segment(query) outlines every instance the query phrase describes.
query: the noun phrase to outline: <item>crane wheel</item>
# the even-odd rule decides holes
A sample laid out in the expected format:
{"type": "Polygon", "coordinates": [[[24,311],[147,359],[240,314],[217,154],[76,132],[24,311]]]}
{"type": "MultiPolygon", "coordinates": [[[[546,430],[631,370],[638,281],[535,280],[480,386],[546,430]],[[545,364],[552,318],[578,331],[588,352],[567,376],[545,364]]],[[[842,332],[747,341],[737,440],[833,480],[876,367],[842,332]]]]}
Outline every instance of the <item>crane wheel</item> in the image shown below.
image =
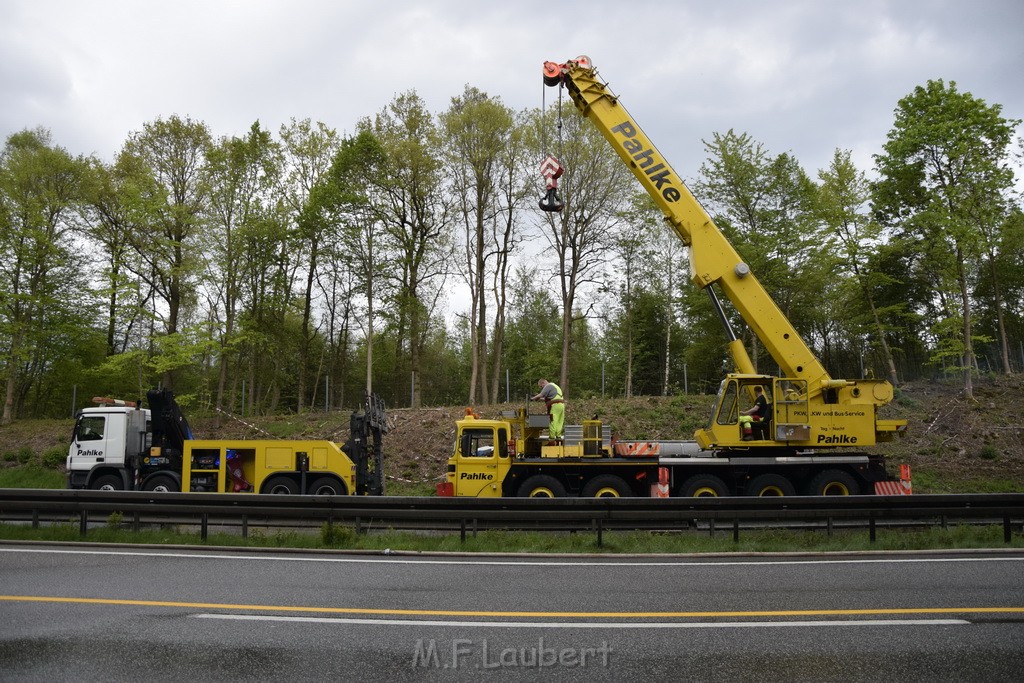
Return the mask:
{"type": "Polygon", "coordinates": [[[753,478],[747,485],[744,492],[748,496],[762,497],[779,496],[792,496],[796,495],[796,489],[793,483],[788,479],[782,475],[769,473],[760,475],[753,478]]]}
{"type": "Polygon", "coordinates": [[[620,477],[613,475],[600,475],[590,480],[582,489],[581,497],[590,498],[613,497],[630,497],[634,495],[627,483],[620,477]]]}
{"type": "Polygon", "coordinates": [[[712,475],[695,475],[686,480],[679,488],[679,497],[721,497],[730,495],[729,489],[726,483],[719,477],[712,475]]]}
{"type": "Polygon", "coordinates": [[[818,496],[833,496],[856,495],[860,493],[860,485],[854,476],[843,470],[832,469],[823,471],[812,478],[807,485],[807,495],[818,496]]]}
{"type": "Polygon", "coordinates": [[[554,477],[547,475],[533,475],[525,480],[519,487],[518,492],[518,497],[558,498],[567,496],[564,486],[554,477]]]}

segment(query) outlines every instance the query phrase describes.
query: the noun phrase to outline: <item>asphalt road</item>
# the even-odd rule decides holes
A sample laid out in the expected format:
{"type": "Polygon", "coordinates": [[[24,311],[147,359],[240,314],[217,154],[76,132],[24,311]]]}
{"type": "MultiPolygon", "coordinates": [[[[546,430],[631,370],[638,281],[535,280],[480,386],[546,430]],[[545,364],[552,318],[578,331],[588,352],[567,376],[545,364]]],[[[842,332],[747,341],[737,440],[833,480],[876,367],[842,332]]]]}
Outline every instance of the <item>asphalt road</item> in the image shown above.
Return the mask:
{"type": "Polygon", "coordinates": [[[367,555],[194,549],[0,545],[0,681],[118,681],[349,680],[372,681],[534,679],[540,674],[557,680],[958,681],[1024,681],[1024,553],[718,557],[572,558],[367,555]]]}

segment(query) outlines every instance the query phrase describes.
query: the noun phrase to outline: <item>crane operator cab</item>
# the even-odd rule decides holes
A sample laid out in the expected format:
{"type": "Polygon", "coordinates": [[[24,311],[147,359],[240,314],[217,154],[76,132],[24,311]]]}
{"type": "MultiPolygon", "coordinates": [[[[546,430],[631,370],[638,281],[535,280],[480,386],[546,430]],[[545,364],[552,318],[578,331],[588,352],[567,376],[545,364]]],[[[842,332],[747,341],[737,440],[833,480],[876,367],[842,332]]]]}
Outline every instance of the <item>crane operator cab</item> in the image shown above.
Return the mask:
{"type": "Polygon", "coordinates": [[[762,375],[731,374],[722,381],[708,426],[697,431],[697,439],[704,448],[761,446],[806,439],[809,435],[807,382],[803,380],[785,379],[762,375]]]}

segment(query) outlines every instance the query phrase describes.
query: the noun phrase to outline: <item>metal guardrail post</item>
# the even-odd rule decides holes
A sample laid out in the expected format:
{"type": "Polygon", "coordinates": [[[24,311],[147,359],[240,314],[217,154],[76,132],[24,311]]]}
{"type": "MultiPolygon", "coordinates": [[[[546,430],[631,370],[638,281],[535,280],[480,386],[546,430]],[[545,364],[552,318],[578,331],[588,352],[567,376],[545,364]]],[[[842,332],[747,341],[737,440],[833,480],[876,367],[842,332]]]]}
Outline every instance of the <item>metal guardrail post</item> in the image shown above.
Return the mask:
{"type": "Polygon", "coordinates": [[[733,523],[733,542],[738,544],[739,538],[739,518],[734,518],[733,523]]]}
{"type": "Polygon", "coordinates": [[[1008,515],[1003,518],[1004,543],[1011,543],[1011,527],[1010,518],[1008,515]]]}
{"type": "Polygon", "coordinates": [[[80,511],[80,521],[79,532],[81,537],[85,537],[87,533],[88,521],[88,511],[84,509],[80,511]]]}
{"type": "Polygon", "coordinates": [[[876,541],[876,526],[875,519],[872,514],[869,518],[869,539],[872,544],[876,541]]]}
{"type": "Polygon", "coordinates": [[[201,539],[205,542],[208,538],[208,520],[209,518],[208,513],[203,512],[201,516],[201,539]]]}
{"type": "Polygon", "coordinates": [[[602,519],[598,518],[596,519],[597,533],[597,543],[598,547],[603,547],[603,523],[602,519]]]}
{"type": "Polygon", "coordinates": [[[248,515],[243,514],[241,518],[241,529],[242,537],[248,539],[248,515]]]}

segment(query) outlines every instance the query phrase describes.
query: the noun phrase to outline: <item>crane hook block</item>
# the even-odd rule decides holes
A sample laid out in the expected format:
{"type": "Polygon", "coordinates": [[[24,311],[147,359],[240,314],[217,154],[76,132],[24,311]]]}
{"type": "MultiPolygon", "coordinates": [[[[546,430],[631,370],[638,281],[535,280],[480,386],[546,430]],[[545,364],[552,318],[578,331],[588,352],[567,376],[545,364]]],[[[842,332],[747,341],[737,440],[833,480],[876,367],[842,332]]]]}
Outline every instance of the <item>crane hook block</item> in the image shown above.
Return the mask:
{"type": "Polygon", "coordinates": [[[540,168],[541,174],[546,178],[546,195],[539,201],[539,206],[541,210],[552,212],[560,211],[564,205],[557,193],[557,180],[563,174],[564,170],[560,163],[555,157],[548,155],[541,163],[540,168]]]}
{"type": "Polygon", "coordinates": [[[562,210],[564,204],[558,196],[557,193],[557,188],[549,188],[539,203],[539,208],[544,211],[551,212],[558,212],[562,210]]]}

